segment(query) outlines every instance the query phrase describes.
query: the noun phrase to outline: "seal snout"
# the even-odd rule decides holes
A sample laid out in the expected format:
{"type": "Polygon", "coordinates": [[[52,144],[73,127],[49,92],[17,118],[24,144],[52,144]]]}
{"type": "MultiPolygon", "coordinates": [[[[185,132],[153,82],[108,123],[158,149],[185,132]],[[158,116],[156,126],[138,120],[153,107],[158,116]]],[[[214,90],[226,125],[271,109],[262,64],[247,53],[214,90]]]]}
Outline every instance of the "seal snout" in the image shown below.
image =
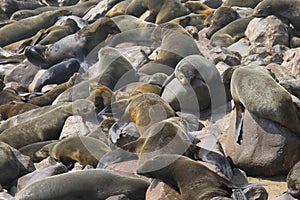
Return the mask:
{"type": "Polygon", "coordinates": [[[29,46],[25,48],[25,55],[28,60],[32,63],[37,66],[41,66],[43,68],[48,68],[48,64],[45,58],[44,57],[43,53],[42,53],[45,48],[46,47],[41,46],[39,47],[33,46],[29,46]]]}

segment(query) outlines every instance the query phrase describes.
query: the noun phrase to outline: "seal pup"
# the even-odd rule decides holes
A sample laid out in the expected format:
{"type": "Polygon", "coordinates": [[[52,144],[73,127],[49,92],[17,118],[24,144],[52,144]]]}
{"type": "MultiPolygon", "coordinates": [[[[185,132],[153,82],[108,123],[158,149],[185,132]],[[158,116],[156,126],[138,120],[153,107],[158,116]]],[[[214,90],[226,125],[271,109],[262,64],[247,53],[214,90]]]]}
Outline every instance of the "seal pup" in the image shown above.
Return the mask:
{"type": "Polygon", "coordinates": [[[120,31],[119,29],[113,21],[106,17],[102,17],[92,23],[86,26],[74,34],[65,37],[58,41],[53,44],[46,46],[30,46],[26,48],[25,53],[26,58],[35,65],[48,67],[58,63],[69,58],[76,58],[83,61],[86,56],[98,45],[105,40],[106,40],[109,35],[119,33],[120,31]]]}
{"type": "Polygon", "coordinates": [[[294,107],[291,96],[286,90],[275,81],[268,70],[261,67],[246,66],[235,69],[232,74],[230,85],[231,96],[232,96],[235,106],[236,112],[236,141],[239,142],[241,135],[241,130],[244,114],[244,109],[247,109],[250,113],[254,114],[258,117],[264,118],[276,122],[292,131],[300,138],[300,133],[299,120],[294,107]]]}
{"type": "Polygon", "coordinates": [[[40,96],[36,96],[30,97],[29,98],[28,102],[35,105],[42,106],[51,105],[56,98],[62,93],[69,88],[70,88],[82,80],[82,78],[80,74],[78,73],[74,73],[74,75],[66,82],[58,85],[53,88],[40,96]]]}
{"type": "Polygon", "coordinates": [[[51,11],[43,13],[39,15],[18,21],[12,23],[0,28],[0,35],[5,36],[0,38],[0,46],[2,47],[12,43],[32,36],[36,34],[40,29],[47,28],[53,25],[59,17],[71,14],[69,11],[63,10],[60,10],[56,11],[51,11]]]}
{"type": "Polygon", "coordinates": [[[189,14],[189,10],[178,1],[176,0],[155,0],[151,1],[145,0],[133,0],[128,6],[126,10],[126,14],[131,15],[138,17],[140,17],[146,10],[150,10],[150,11],[155,17],[155,24],[161,24],[169,21],[177,17],[183,16],[184,15],[189,14]]]}
{"type": "Polygon", "coordinates": [[[288,174],[287,179],[287,186],[288,188],[287,192],[295,198],[298,199],[300,198],[300,180],[299,182],[300,175],[299,177],[300,169],[300,162],[297,162],[292,168],[288,174]]]}
{"type": "Polygon", "coordinates": [[[60,200],[65,199],[63,200],[85,199],[94,200],[105,199],[111,196],[119,194],[125,194],[129,198],[135,200],[145,199],[146,190],[149,186],[149,182],[139,178],[124,176],[107,170],[97,169],[91,169],[87,170],[75,171],[76,172],[62,174],[46,178],[32,183],[24,188],[16,194],[16,200],[39,200],[43,199],[60,200]],[[62,185],[64,186],[62,190],[62,185]]]}
{"type": "Polygon", "coordinates": [[[63,139],[57,143],[50,149],[49,154],[52,157],[61,162],[68,167],[72,166],[75,162],[79,162],[82,165],[90,165],[96,167],[100,158],[105,154],[112,150],[107,145],[100,140],[91,137],[83,136],[70,136],[64,139],[63,139]]]}
{"type": "Polygon", "coordinates": [[[288,19],[291,24],[298,30],[300,30],[300,9],[299,11],[300,6],[300,2],[296,0],[264,0],[258,4],[255,8],[253,14],[256,17],[265,17],[269,15],[274,15],[288,19]]]}
{"type": "Polygon", "coordinates": [[[96,113],[100,112],[100,111],[111,103],[111,98],[113,93],[111,89],[104,85],[100,84],[98,84],[92,91],[87,99],[93,102],[95,106],[95,109],[96,113]]]}
{"type": "Polygon", "coordinates": [[[0,105],[0,119],[5,120],[16,115],[23,113],[27,111],[32,110],[39,107],[39,106],[29,103],[19,103],[15,104],[6,104],[0,105]]]}
{"type": "Polygon", "coordinates": [[[237,19],[228,24],[224,27],[219,30],[213,34],[210,40],[210,44],[213,46],[229,47],[227,46],[229,46],[241,38],[245,36],[245,31],[249,23],[254,17],[252,16],[247,16],[249,17],[241,18],[237,19]]]}
{"type": "Polygon", "coordinates": [[[181,194],[183,200],[210,200],[216,197],[230,197],[232,192],[230,188],[234,185],[228,180],[222,177],[210,170],[206,167],[198,162],[184,156],[177,155],[171,154],[166,154],[152,158],[144,163],[143,165],[138,168],[137,173],[146,177],[160,179],[181,194]]]}
{"type": "Polygon", "coordinates": [[[78,100],[72,103],[67,103],[39,116],[25,121],[15,126],[9,128],[3,131],[0,135],[0,141],[2,141],[17,149],[32,143],[41,141],[52,140],[58,139],[62,129],[65,121],[69,116],[77,114],[82,115],[88,115],[94,112],[94,106],[92,102],[88,100],[82,99],[83,100],[78,100]]]}
{"type": "Polygon", "coordinates": [[[47,85],[48,84],[60,84],[65,82],[69,80],[70,77],[80,69],[80,63],[77,59],[73,58],[72,57],[71,59],[64,61],[53,66],[48,69],[42,74],[36,82],[33,92],[40,92],[43,86],[47,85]]]}
{"type": "MultiPolygon", "coordinates": [[[[191,113],[198,117],[207,117],[204,111],[209,110],[213,108],[212,112],[216,112],[218,108],[222,112],[222,106],[226,105],[226,100],[222,98],[225,97],[225,91],[221,79],[220,75],[214,64],[201,55],[190,55],[182,59],[176,66],[174,71],[172,75],[167,78],[163,85],[161,96],[166,102],[170,104],[175,111],[178,111],[191,113]],[[199,116],[202,114],[199,112],[202,112],[203,116],[199,116]]],[[[225,108],[223,112],[225,113],[225,108]]]]}

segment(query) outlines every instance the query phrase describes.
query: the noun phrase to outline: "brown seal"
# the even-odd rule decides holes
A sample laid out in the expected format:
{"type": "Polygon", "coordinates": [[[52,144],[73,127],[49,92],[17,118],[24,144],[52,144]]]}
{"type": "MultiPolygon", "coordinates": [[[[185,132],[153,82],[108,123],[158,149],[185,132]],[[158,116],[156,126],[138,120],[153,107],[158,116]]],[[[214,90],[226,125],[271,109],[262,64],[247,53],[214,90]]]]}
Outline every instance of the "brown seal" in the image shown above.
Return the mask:
{"type": "Polygon", "coordinates": [[[235,7],[233,6],[238,7],[247,7],[254,8],[263,0],[245,0],[241,1],[237,0],[227,0],[223,1],[223,2],[222,6],[235,7]]]}
{"type": "Polygon", "coordinates": [[[287,182],[288,190],[287,192],[295,198],[298,199],[300,198],[300,174],[299,176],[300,170],[300,161],[296,163],[290,171],[287,177],[287,182]]]}
{"type": "Polygon", "coordinates": [[[54,88],[40,96],[36,96],[32,97],[28,100],[28,102],[35,105],[42,106],[51,105],[56,98],[62,93],[69,88],[70,88],[76,84],[77,82],[81,80],[81,77],[79,73],[75,73],[67,82],[60,84],[54,87],[54,88]]]}
{"type": "Polygon", "coordinates": [[[96,110],[95,110],[97,113],[107,106],[111,103],[112,92],[111,89],[104,85],[98,84],[91,92],[89,96],[87,99],[93,102],[96,108],[96,110]]]}
{"type": "Polygon", "coordinates": [[[59,17],[71,14],[69,11],[64,10],[60,10],[58,11],[51,11],[43,13],[37,16],[35,16],[12,23],[7,25],[0,29],[0,35],[4,35],[7,37],[1,37],[0,40],[0,46],[2,47],[12,43],[32,36],[36,34],[40,29],[47,28],[53,25],[59,17]]]}
{"type": "Polygon", "coordinates": [[[39,107],[39,106],[29,103],[19,103],[15,104],[6,104],[0,105],[0,113],[2,120],[5,120],[11,117],[27,111],[32,110],[39,107]]]}
{"type": "Polygon", "coordinates": [[[78,100],[72,103],[67,103],[37,117],[30,119],[24,121],[24,122],[12,127],[5,130],[0,134],[0,141],[6,142],[13,147],[20,148],[27,145],[35,142],[58,139],[64,124],[65,120],[70,116],[74,114],[81,114],[86,115],[91,114],[94,110],[94,105],[90,100],[78,100]]]}
{"type": "Polygon", "coordinates": [[[112,18],[112,17],[125,14],[126,10],[129,5],[131,1],[132,0],[126,0],[122,1],[113,6],[105,15],[107,17],[112,18]]]}
{"type": "Polygon", "coordinates": [[[140,17],[146,10],[150,10],[150,12],[156,16],[155,23],[157,24],[161,24],[169,21],[173,19],[184,15],[189,14],[189,10],[178,1],[176,0],[154,0],[150,1],[146,0],[133,0],[129,5],[126,10],[126,14],[131,15],[138,17],[140,17]]]}
{"type": "Polygon", "coordinates": [[[101,199],[105,199],[111,196],[118,194],[124,194],[131,199],[136,200],[144,199],[146,191],[150,183],[140,178],[124,176],[111,172],[107,170],[97,169],[91,169],[87,170],[76,171],[71,173],[67,173],[54,176],[41,180],[32,183],[24,188],[16,194],[16,199],[21,200],[39,200],[44,199],[59,200],[63,199],[67,200],[84,199],[94,200],[101,199]]]}
{"type": "Polygon", "coordinates": [[[74,162],[78,162],[82,165],[90,165],[96,167],[99,160],[103,155],[111,150],[107,145],[100,140],[91,137],[83,136],[70,136],[57,143],[51,148],[49,152],[50,156],[60,161],[67,166],[73,166],[74,162]]]}
{"type": "Polygon", "coordinates": [[[230,91],[236,107],[236,117],[237,115],[236,124],[237,129],[236,136],[236,141],[239,141],[243,119],[244,113],[244,109],[247,109],[250,113],[254,114],[258,117],[264,118],[276,122],[285,127],[296,134],[300,138],[300,133],[299,120],[294,107],[291,96],[283,87],[278,84],[270,74],[268,70],[261,67],[246,66],[235,69],[233,73],[231,78],[231,82],[230,91]]]}
{"type": "Polygon", "coordinates": [[[216,46],[227,47],[229,46],[240,39],[245,36],[245,31],[249,23],[254,17],[252,16],[247,16],[249,17],[241,18],[237,19],[228,24],[224,27],[219,30],[212,35],[210,42],[211,45],[216,46]]]}
{"type": "Polygon", "coordinates": [[[11,88],[7,88],[3,90],[0,93],[1,98],[0,99],[0,105],[14,103],[21,102],[19,103],[23,102],[21,97],[19,96],[17,91],[15,89],[11,88]]]}
{"type": "Polygon", "coordinates": [[[198,162],[186,157],[172,154],[166,154],[152,158],[144,163],[143,165],[138,168],[137,173],[148,177],[153,178],[160,179],[174,189],[179,192],[184,200],[210,200],[216,197],[230,197],[232,192],[230,188],[234,185],[229,181],[210,170],[206,167],[198,162]]]}
{"type": "Polygon", "coordinates": [[[191,11],[191,12],[199,14],[204,14],[206,15],[211,13],[215,11],[216,10],[204,4],[199,1],[188,1],[183,4],[191,11]]]}

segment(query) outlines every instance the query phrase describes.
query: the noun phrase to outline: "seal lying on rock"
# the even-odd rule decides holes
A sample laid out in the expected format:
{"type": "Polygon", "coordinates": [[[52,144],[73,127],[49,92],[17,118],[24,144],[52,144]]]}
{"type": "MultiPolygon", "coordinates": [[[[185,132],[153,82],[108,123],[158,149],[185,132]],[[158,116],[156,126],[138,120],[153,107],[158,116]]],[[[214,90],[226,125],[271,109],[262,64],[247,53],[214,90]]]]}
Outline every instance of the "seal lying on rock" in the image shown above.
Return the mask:
{"type": "Polygon", "coordinates": [[[300,173],[300,162],[297,162],[290,171],[287,177],[287,179],[288,193],[292,195],[295,198],[299,199],[300,197],[300,173]]]}
{"type": "Polygon", "coordinates": [[[131,199],[135,200],[139,200],[144,199],[146,191],[150,183],[142,179],[125,176],[120,175],[106,170],[98,169],[91,169],[89,170],[77,171],[75,172],[58,175],[43,179],[32,183],[24,188],[16,194],[16,200],[40,200],[44,199],[59,200],[66,200],[85,199],[94,200],[105,199],[111,196],[118,194],[124,194],[131,199]]]}

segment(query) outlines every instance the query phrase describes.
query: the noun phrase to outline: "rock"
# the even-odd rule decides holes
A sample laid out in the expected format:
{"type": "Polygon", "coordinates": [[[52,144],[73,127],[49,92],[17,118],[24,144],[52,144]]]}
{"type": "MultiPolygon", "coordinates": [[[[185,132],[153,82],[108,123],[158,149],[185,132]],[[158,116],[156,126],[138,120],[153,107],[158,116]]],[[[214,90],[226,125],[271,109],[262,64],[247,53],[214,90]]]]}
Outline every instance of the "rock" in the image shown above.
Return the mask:
{"type": "Polygon", "coordinates": [[[291,74],[290,73],[286,68],[281,66],[280,64],[275,63],[271,63],[267,65],[266,68],[270,70],[275,76],[277,79],[285,77],[287,77],[291,74]]]}
{"type": "Polygon", "coordinates": [[[288,46],[289,46],[289,29],[287,25],[285,24],[275,16],[273,15],[272,15],[265,18],[255,18],[251,20],[245,32],[246,37],[248,38],[251,44],[256,43],[258,43],[262,45],[267,47],[271,47],[277,44],[288,46]]]}
{"type": "Polygon", "coordinates": [[[106,171],[107,170],[118,173],[122,175],[128,176],[141,178],[141,176],[136,173],[138,166],[138,160],[128,160],[130,161],[125,161],[117,163],[112,164],[107,167],[106,166],[106,171]]]}
{"type": "Polygon", "coordinates": [[[27,88],[32,81],[36,73],[37,73],[39,69],[40,68],[32,64],[28,61],[23,61],[25,62],[21,63],[13,68],[5,77],[4,80],[4,82],[18,82],[24,84],[27,88]]]}
{"type": "Polygon", "coordinates": [[[283,60],[283,61],[281,65],[285,70],[289,72],[289,75],[291,75],[295,77],[296,79],[300,79],[300,67],[299,69],[300,61],[300,48],[295,48],[293,49],[288,50],[284,53],[283,60]]]}
{"type": "Polygon", "coordinates": [[[14,200],[15,198],[13,196],[6,192],[0,192],[0,199],[3,200],[14,200]]]}
{"type": "Polygon", "coordinates": [[[180,194],[176,191],[163,182],[160,181],[156,179],[154,179],[151,183],[146,193],[146,200],[181,200],[182,198],[180,194]]]}
{"type": "Polygon", "coordinates": [[[299,199],[300,197],[300,161],[298,161],[292,168],[289,173],[287,177],[287,182],[288,190],[287,192],[292,196],[295,198],[299,199]]]}
{"type": "Polygon", "coordinates": [[[242,57],[239,53],[234,51],[228,50],[228,48],[222,47],[215,47],[211,50],[210,54],[211,58],[210,59],[216,64],[221,61],[225,63],[230,66],[240,65],[242,57]]]}
{"type": "Polygon", "coordinates": [[[58,163],[55,159],[51,157],[47,157],[47,158],[38,163],[34,163],[34,165],[37,170],[43,168],[53,165],[56,165],[58,163]]]}
{"type": "Polygon", "coordinates": [[[300,142],[296,135],[278,124],[269,120],[259,118],[245,110],[242,132],[242,139],[239,145],[235,140],[235,132],[236,128],[235,121],[235,111],[233,111],[229,123],[230,123],[230,127],[227,133],[227,137],[225,149],[226,155],[230,157],[234,165],[245,171],[247,175],[256,176],[270,176],[284,174],[288,173],[291,168],[300,158],[300,150],[299,148],[300,142]]]}
{"type": "Polygon", "coordinates": [[[60,140],[69,136],[74,135],[84,136],[88,134],[89,130],[86,126],[81,116],[77,115],[75,115],[67,118],[64,125],[61,133],[59,139],[60,140]]]}
{"type": "Polygon", "coordinates": [[[243,38],[241,39],[235,43],[229,46],[227,49],[231,51],[238,52],[241,56],[245,56],[247,53],[250,46],[249,44],[249,40],[245,38],[243,38]]]}

